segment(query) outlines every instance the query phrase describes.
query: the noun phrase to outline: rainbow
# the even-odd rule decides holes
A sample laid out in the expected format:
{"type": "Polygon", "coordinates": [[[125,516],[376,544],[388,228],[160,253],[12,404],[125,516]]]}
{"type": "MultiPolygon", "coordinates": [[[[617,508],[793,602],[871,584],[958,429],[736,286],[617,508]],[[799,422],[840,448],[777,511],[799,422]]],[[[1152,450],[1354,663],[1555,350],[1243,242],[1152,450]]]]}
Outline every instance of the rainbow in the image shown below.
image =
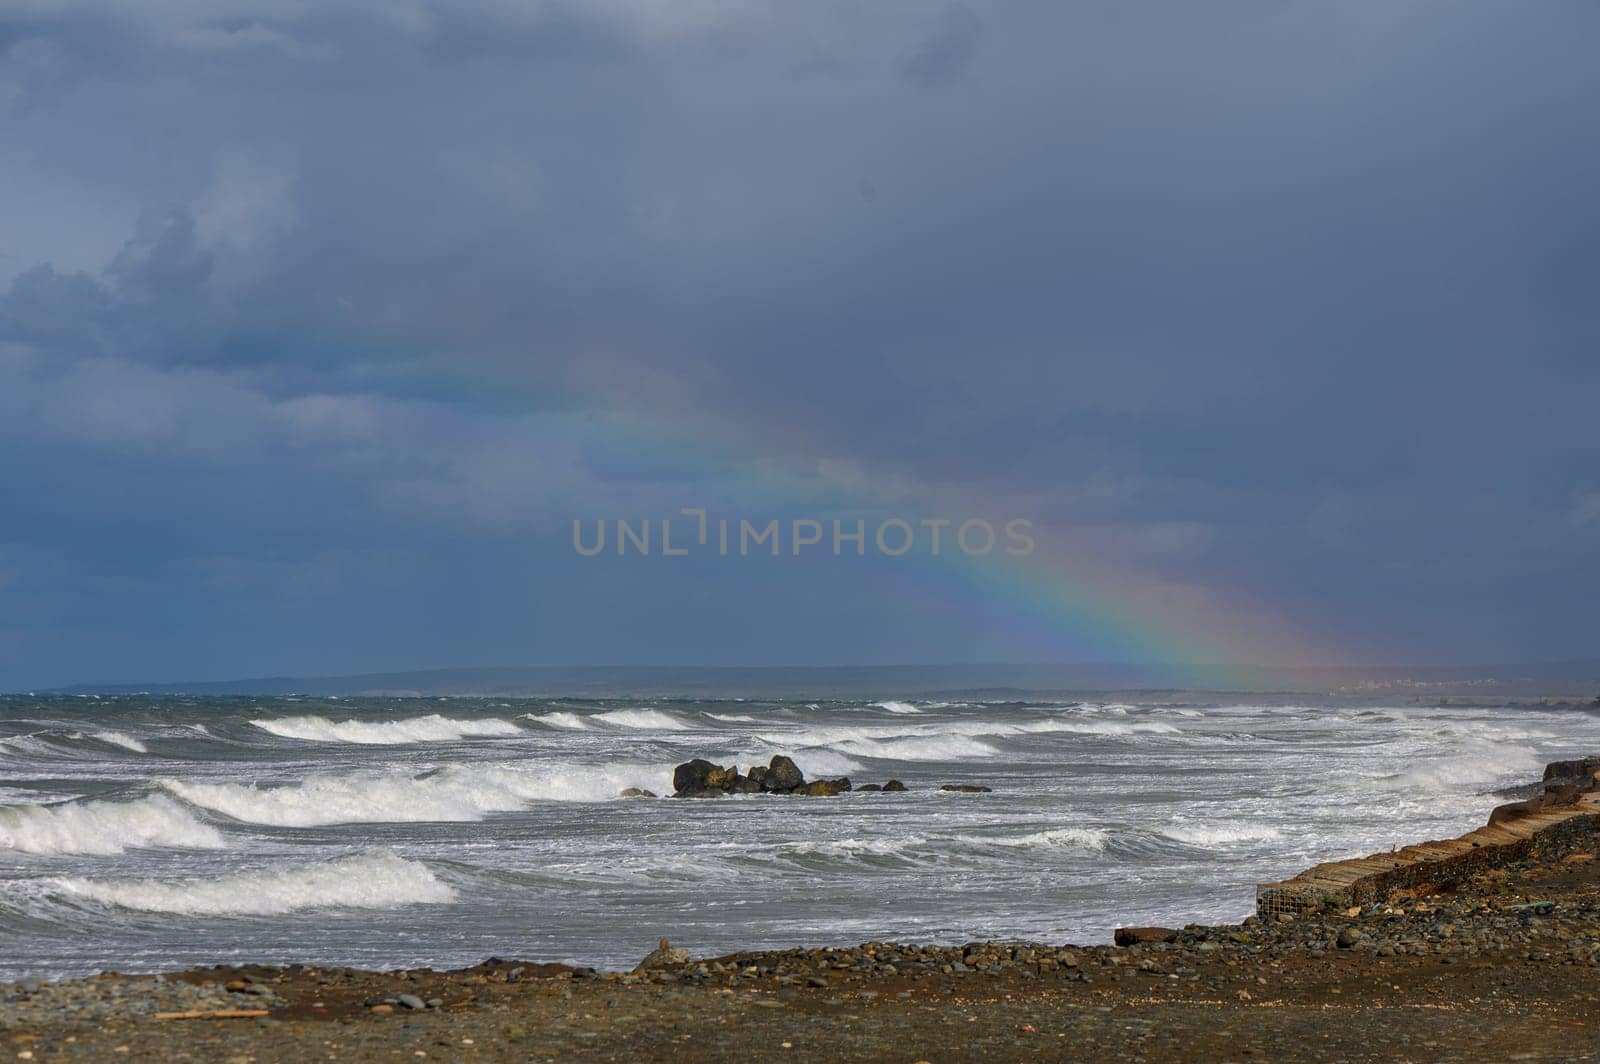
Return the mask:
{"type": "MultiPolygon", "coordinates": [[[[1329,638],[1307,632],[1297,620],[1240,587],[1220,587],[1168,581],[1080,529],[1035,523],[1033,554],[968,557],[952,551],[936,557],[920,549],[882,563],[902,567],[897,586],[909,601],[931,608],[981,613],[1016,639],[1016,662],[1159,665],[1190,673],[1197,688],[1235,683],[1241,690],[1259,681],[1258,666],[1339,664],[1347,657],[1329,638]]],[[[744,423],[734,411],[705,412],[663,380],[648,411],[609,387],[563,391],[559,411],[587,411],[579,421],[591,440],[618,454],[648,456],[678,471],[690,494],[680,505],[704,507],[713,517],[784,518],[800,512],[817,517],[874,513],[906,517],[985,518],[998,525],[1013,517],[1030,518],[1017,503],[965,484],[920,495],[914,503],[901,485],[875,478],[852,464],[816,460],[817,444],[800,426],[744,423]],[[696,413],[668,417],[670,406],[696,413]]],[[[676,505],[659,516],[676,516],[676,505]]],[[[601,373],[601,380],[624,376],[601,373]]]]}

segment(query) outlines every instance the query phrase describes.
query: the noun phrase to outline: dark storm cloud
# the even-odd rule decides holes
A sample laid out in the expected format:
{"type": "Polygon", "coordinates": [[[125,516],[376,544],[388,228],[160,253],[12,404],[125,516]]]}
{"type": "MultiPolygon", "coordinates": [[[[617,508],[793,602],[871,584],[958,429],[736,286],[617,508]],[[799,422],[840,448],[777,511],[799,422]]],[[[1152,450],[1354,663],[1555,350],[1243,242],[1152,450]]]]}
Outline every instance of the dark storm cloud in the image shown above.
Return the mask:
{"type": "Polygon", "coordinates": [[[654,659],[645,619],[693,601],[696,621],[671,635],[686,660],[828,660],[869,644],[894,660],[1009,658],[1003,630],[910,613],[871,585],[842,580],[833,623],[814,624],[796,600],[831,576],[573,568],[560,543],[567,517],[667,511],[711,497],[760,509],[764,475],[789,478],[788,497],[915,509],[978,498],[1097,536],[1111,555],[1174,579],[1250,587],[1361,645],[1416,658],[1542,657],[1586,653],[1599,530],[1600,450],[1591,433],[1600,322],[1589,293],[1600,236],[1592,7],[1554,4],[1537,19],[1499,5],[904,4],[276,2],[115,4],[30,0],[0,12],[0,273],[0,480],[13,507],[0,539],[0,627],[13,634],[0,682],[482,661],[654,659]],[[416,602],[458,609],[448,638],[416,602]],[[765,594],[781,604],[768,627],[750,628],[765,594]],[[162,637],[138,619],[185,617],[162,637]],[[346,660],[325,649],[363,632],[346,660]]]}

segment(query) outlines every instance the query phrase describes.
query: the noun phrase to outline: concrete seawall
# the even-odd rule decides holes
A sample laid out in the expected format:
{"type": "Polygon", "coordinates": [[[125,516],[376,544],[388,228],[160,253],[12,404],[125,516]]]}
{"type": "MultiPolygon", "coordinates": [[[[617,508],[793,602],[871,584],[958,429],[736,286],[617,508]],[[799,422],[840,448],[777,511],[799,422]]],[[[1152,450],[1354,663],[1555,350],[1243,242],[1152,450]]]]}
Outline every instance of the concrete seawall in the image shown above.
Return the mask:
{"type": "Polygon", "coordinates": [[[1580,762],[1555,762],[1546,771],[1546,797],[1497,809],[1489,825],[1454,839],[1422,843],[1371,856],[1320,864],[1284,881],[1257,885],[1256,904],[1258,916],[1364,906],[1384,900],[1399,890],[1441,890],[1492,870],[1531,858],[1557,859],[1577,851],[1593,851],[1600,839],[1600,796],[1590,759],[1580,762]],[[1562,771],[1578,765],[1586,769],[1579,781],[1562,771]]]}

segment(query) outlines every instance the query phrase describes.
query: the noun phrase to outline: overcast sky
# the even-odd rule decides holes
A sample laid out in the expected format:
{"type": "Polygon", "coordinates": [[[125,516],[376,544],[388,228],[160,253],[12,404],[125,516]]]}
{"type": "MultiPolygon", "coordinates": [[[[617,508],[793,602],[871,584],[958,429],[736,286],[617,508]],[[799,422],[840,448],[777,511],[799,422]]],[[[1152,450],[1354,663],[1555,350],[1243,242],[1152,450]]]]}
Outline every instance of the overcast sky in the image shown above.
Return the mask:
{"type": "Polygon", "coordinates": [[[652,0],[8,0],[0,25],[0,688],[486,664],[1071,661],[1207,652],[1243,660],[1481,662],[1595,657],[1600,601],[1600,63],[1600,8],[1588,1],[1287,3],[652,0]],[[1030,559],[580,558],[571,547],[571,520],[660,517],[697,504],[732,518],[1028,518],[1041,552],[1030,559]]]}

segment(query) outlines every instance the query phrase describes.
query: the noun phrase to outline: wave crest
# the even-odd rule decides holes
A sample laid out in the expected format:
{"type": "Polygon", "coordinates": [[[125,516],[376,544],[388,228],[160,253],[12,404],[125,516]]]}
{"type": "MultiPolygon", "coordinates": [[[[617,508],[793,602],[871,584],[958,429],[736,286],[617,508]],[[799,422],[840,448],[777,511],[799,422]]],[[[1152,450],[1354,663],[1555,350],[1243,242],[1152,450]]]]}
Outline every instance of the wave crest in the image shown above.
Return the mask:
{"type": "Polygon", "coordinates": [[[312,741],[375,745],[396,745],[427,742],[455,741],[470,737],[497,737],[523,734],[522,730],[512,722],[494,718],[471,720],[446,718],[436,713],[420,717],[378,722],[351,720],[337,722],[325,717],[313,715],[252,720],[253,726],[279,737],[312,741]]]}
{"type": "Polygon", "coordinates": [[[0,808],[0,848],[35,854],[69,854],[114,855],[136,847],[221,848],[224,844],[223,836],[214,828],[199,821],[175,801],[159,794],[131,801],[80,800],[51,805],[25,805],[0,808]]]}
{"type": "Polygon", "coordinates": [[[138,911],[202,916],[275,915],[310,909],[391,909],[414,904],[444,904],[454,900],[457,892],[420,861],[407,860],[387,850],[374,850],[327,862],[307,863],[209,879],[97,880],[65,877],[49,884],[57,896],[138,911]]]}
{"type": "Polygon", "coordinates": [[[688,730],[688,725],[673,715],[655,709],[625,709],[605,712],[595,715],[593,719],[617,727],[642,730],[688,730]]]}
{"type": "Polygon", "coordinates": [[[164,789],[188,803],[244,822],[281,827],[309,827],[351,823],[472,822],[492,814],[520,810],[537,801],[598,801],[616,799],[625,786],[644,786],[663,794],[670,789],[670,770],[653,766],[614,764],[603,766],[563,766],[549,769],[480,765],[450,765],[419,776],[401,774],[316,776],[296,784],[266,787],[249,784],[162,781],[164,789]]]}
{"type": "Polygon", "coordinates": [[[524,714],[522,718],[553,728],[564,730],[588,730],[588,725],[583,717],[577,714],[566,711],[552,711],[540,714],[524,714]]]}
{"type": "Polygon", "coordinates": [[[149,752],[147,746],[139,739],[121,732],[107,730],[91,733],[88,737],[98,741],[143,754],[149,752]]]}

